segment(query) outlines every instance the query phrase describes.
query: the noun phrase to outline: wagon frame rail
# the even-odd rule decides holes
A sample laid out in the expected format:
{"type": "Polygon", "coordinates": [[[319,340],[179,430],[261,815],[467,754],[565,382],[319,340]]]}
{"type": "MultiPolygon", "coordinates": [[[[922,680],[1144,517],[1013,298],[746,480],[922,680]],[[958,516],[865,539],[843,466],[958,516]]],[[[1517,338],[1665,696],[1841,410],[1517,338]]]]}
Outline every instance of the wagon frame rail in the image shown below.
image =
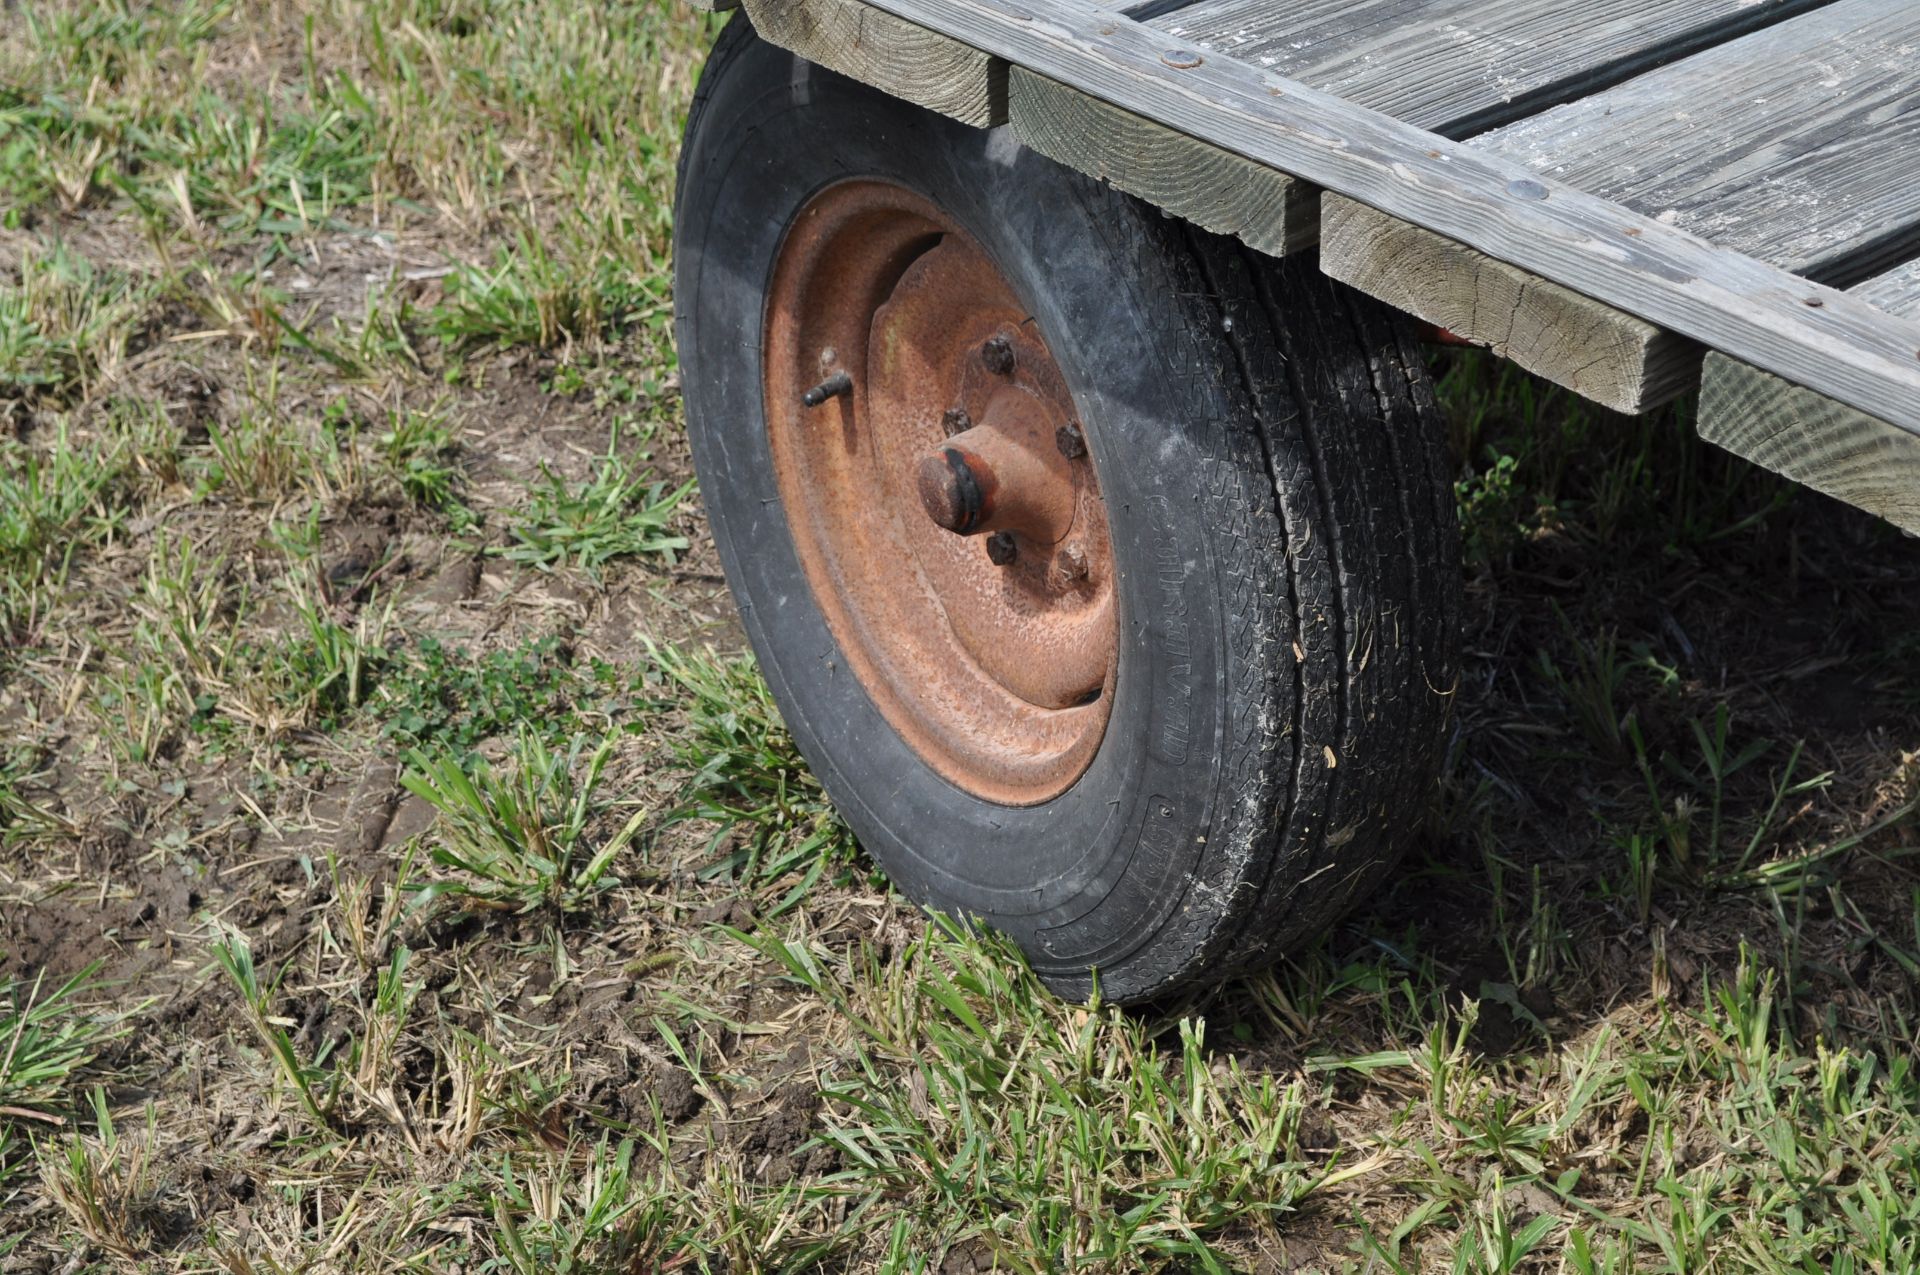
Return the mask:
{"type": "MultiPolygon", "coordinates": [[[[1613,408],[1641,411],[1698,384],[1705,355],[1713,383],[1703,435],[1910,528],[1920,528],[1920,497],[1911,492],[1920,450],[1920,307],[1886,301],[1907,293],[1876,280],[1852,289],[1831,286],[1575,184],[1492,148],[1444,135],[1222,51],[1222,40],[1188,40],[1175,20],[1198,5],[1157,6],[1144,20],[1082,0],[745,0],[762,35],[824,65],[980,125],[1008,122],[1024,141],[1212,229],[1232,231],[1262,251],[1289,252],[1319,237],[1319,194],[1329,195],[1327,225],[1347,228],[1322,261],[1329,272],[1434,321],[1444,321],[1449,272],[1484,268],[1495,281],[1460,304],[1513,308],[1465,334],[1613,408]],[[1429,255],[1434,280],[1393,280],[1400,259],[1365,261],[1382,226],[1405,230],[1400,251],[1429,255]],[[1547,328],[1528,343],[1501,340],[1501,320],[1547,328]],[[1061,100],[1077,102],[1084,117],[1065,126],[1050,116],[1061,100]]],[[[1858,133],[1883,128],[1900,173],[1915,168],[1911,196],[1882,180],[1877,215],[1898,214],[1883,239],[1920,252],[1920,156],[1904,140],[1920,123],[1920,50],[1905,70],[1899,46],[1870,120],[1825,124],[1830,145],[1856,146],[1858,133]]],[[[1772,48],[1847,10],[1896,26],[1908,20],[1899,0],[1777,5],[1769,22],[1715,18],[1716,27],[1674,36],[1665,55],[1643,59],[1671,80],[1697,58],[1729,62],[1732,42],[1763,30],[1772,48]]],[[[1606,93],[1619,79],[1533,92],[1512,119],[1606,93]]],[[[1807,91],[1844,108],[1852,85],[1809,83],[1807,91]]],[[[1272,0],[1206,0],[1251,11],[1272,0]]],[[[1736,131],[1741,123],[1726,112],[1711,126],[1736,131]]]]}

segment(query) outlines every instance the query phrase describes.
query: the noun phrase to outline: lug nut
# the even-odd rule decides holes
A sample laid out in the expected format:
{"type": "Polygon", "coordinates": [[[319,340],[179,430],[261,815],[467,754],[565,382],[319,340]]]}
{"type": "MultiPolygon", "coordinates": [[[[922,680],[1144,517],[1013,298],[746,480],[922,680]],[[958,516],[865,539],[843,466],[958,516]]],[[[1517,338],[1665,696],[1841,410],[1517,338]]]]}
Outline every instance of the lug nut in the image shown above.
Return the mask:
{"type": "Polygon", "coordinates": [[[1056,445],[1062,456],[1070,460],[1076,460],[1085,456],[1087,452],[1084,436],[1078,424],[1074,422],[1068,422],[1057,429],[1055,435],[1056,445]]]}
{"type": "Polygon", "coordinates": [[[986,541],[986,551],[990,562],[994,565],[1004,567],[1014,562],[1018,554],[1017,544],[1012,533],[1001,531],[990,535],[986,541]]]}
{"type": "Polygon", "coordinates": [[[982,346],[981,355],[984,365],[994,374],[1004,376],[1011,375],[1015,366],[1015,356],[1011,344],[1005,336],[995,335],[987,340],[982,346]]]}
{"type": "Polygon", "coordinates": [[[973,427],[972,419],[964,407],[949,408],[943,415],[942,423],[946,436],[950,437],[973,427]]]}
{"type": "Polygon", "coordinates": [[[1071,542],[1062,549],[1058,561],[1058,568],[1063,579],[1069,584],[1076,584],[1085,580],[1089,573],[1089,562],[1085,549],[1077,542],[1071,542]]]}
{"type": "Polygon", "coordinates": [[[853,382],[850,374],[843,370],[834,373],[802,395],[802,403],[809,408],[818,407],[829,399],[850,394],[853,388],[853,382]]]}

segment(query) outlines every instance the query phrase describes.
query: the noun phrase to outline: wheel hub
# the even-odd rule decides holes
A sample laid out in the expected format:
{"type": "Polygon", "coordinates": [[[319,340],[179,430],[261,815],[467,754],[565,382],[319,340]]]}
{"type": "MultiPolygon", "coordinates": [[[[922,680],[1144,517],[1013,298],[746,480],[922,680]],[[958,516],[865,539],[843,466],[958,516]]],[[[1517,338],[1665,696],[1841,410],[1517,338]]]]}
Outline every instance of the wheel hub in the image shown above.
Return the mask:
{"type": "Polygon", "coordinates": [[[854,180],[829,187],[803,208],[776,261],[766,326],[765,403],[776,479],[806,578],[852,671],[901,737],[947,780],[986,799],[1019,806],[1046,801],[1068,788],[1092,760],[1108,720],[1118,645],[1111,549],[1104,507],[1080,419],[1044,339],[982,248],[923,198],[887,183],[854,180]]]}

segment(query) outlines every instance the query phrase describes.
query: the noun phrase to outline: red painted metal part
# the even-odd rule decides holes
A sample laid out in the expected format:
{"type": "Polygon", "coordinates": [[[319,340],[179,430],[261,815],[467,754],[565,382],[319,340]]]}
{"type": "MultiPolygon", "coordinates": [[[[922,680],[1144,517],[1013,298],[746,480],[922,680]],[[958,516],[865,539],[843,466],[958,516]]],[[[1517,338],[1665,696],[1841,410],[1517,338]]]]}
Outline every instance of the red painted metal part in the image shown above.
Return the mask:
{"type": "Polygon", "coordinates": [[[1070,787],[1095,754],[1109,716],[1117,649],[1112,554],[1096,473],[1084,446],[1062,445],[1086,429],[1043,339],[983,249],[922,197],[886,183],[851,180],[828,188],[810,202],[789,232],[775,267],[766,322],[765,404],[776,480],[806,577],[851,668],[892,726],[939,774],[978,796],[1012,806],[1042,803],[1070,787]],[[852,387],[808,408],[802,395],[844,371],[852,387]]]}

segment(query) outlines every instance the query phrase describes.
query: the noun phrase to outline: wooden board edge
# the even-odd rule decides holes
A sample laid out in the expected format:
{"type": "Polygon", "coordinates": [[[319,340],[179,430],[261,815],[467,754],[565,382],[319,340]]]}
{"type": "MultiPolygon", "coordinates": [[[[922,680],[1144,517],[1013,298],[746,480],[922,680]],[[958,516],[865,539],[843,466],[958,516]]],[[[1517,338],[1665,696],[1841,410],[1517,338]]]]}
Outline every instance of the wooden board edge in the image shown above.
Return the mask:
{"type": "Polygon", "coordinates": [[[1697,425],[1700,437],[1758,465],[1873,514],[1910,533],[1920,534],[1920,438],[1884,421],[1715,351],[1705,358],[1697,425]]]}
{"type": "Polygon", "coordinates": [[[1003,60],[859,0],[743,0],[755,30],[768,41],[814,63],[870,85],[889,94],[976,126],[993,127],[1007,122],[1007,64],[1003,60]]]}
{"type": "Polygon", "coordinates": [[[1318,239],[1318,191],[1294,178],[1111,105],[1078,90],[1015,66],[1008,79],[1008,116],[1016,138],[1032,150],[1096,178],[1211,232],[1235,236],[1257,251],[1279,256],[1313,247],[1318,239]]]}
{"type": "Polygon", "coordinates": [[[1321,202],[1321,265],[1327,275],[1511,360],[1527,370],[1618,412],[1646,412],[1696,387],[1703,351],[1693,342],[1450,239],[1341,196],[1325,194],[1321,202]]]}
{"type": "Polygon", "coordinates": [[[1090,0],[873,0],[874,5],[1183,133],[1399,216],[1648,322],[1770,370],[1920,435],[1920,320],[1897,319],[1835,288],[1811,282],[1529,169],[1223,55],[1170,45],[1166,34],[1115,14],[1090,0]]]}

